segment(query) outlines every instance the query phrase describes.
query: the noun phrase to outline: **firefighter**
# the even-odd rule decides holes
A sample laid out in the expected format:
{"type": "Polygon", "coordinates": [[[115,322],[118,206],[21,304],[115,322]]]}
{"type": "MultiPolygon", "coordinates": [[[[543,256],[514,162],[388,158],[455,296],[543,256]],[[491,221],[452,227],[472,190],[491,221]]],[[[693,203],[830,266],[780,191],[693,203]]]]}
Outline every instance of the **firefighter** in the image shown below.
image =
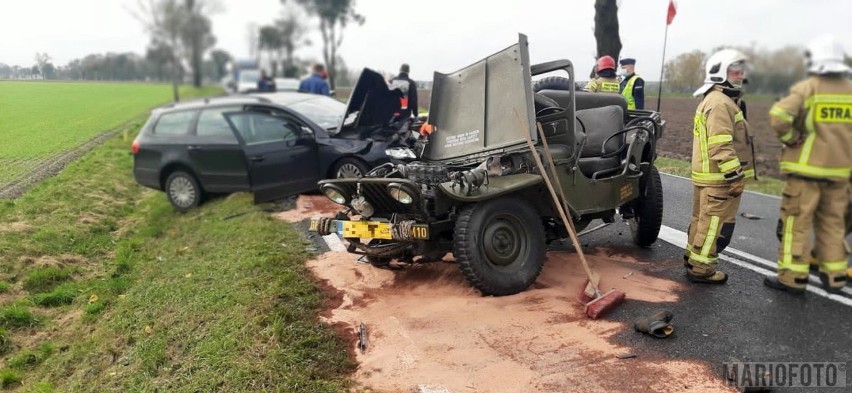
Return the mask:
{"type": "Polygon", "coordinates": [[[628,109],[635,109],[644,110],[644,80],[635,73],[635,66],[636,60],[632,58],[624,58],[619,61],[621,67],[618,71],[618,74],[622,79],[620,83],[620,91],[627,101],[628,105],[628,109]]]}
{"type": "Polygon", "coordinates": [[[596,79],[589,81],[583,90],[588,92],[619,93],[619,82],[616,76],[616,69],[615,61],[609,54],[601,57],[597,60],[595,70],[597,77],[596,79]]]}
{"type": "Polygon", "coordinates": [[[782,234],[777,276],[765,278],[764,285],[797,294],[805,293],[808,278],[809,234],[814,231],[816,260],[819,264],[819,275],[824,288],[829,292],[839,292],[847,281],[847,256],[844,218],[849,200],[850,175],[852,171],[852,82],[844,76],[850,69],[844,63],[845,54],[840,44],[831,36],[823,36],[811,42],[804,54],[809,77],[791,87],[789,95],[776,103],[770,110],[770,124],[784,145],[780,159],[781,172],[786,175],[786,184],[782,196],[779,227],[782,234]]]}
{"type": "Polygon", "coordinates": [[[688,280],[695,283],[724,284],[728,278],[727,274],[717,269],[717,256],[731,241],[745,178],[754,177],[753,160],[747,122],[739,105],[743,94],[742,85],[745,75],[747,58],[738,50],[726,49],[715,53],[709,58],[705,67],[705,84],[693,94],[697,97],[703,97],[696,111],[694,120],[691,177],[694,185],[693,208],[685,256],[688,280]]]}

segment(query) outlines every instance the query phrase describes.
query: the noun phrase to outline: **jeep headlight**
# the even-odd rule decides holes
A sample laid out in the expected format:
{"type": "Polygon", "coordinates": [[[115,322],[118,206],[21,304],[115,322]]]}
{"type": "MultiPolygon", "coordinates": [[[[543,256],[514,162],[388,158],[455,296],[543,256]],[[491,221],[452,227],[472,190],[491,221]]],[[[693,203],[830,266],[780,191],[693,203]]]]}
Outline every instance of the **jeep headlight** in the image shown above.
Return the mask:
{"type": "Polygon", "coordinates": [[[390,195],[393,199],[401,203],[406,205],[414,203],[414,193],[407,188],[403,185],[399,183],[390,183],[387,188],[390,195]]]}
{"type": "Polygon", "coordinates": [[[389,148],[385,150],[385,154],[390,157],[396,159],[414,159],[417,157],[412,150],[408,148],[402,147],[395,147],[393,148],[389,148]]]}
{"type": "Polygon", "coordinates": [[[341,188],[337,186],[328,184],[322,186],[322,190],[325,195],[332,201],[338,204],[345,205],[349,201],[349,197],[345,191],[341,188]]]}

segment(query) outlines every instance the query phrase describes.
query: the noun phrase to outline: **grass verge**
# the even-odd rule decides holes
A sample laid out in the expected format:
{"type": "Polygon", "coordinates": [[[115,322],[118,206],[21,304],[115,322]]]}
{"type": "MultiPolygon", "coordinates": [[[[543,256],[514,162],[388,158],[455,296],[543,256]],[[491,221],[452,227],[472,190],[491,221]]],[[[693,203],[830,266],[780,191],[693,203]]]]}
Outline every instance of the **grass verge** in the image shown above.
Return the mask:
{"type": "MultiPolygon", "coordinates": [[[[776,196],[780,196],[786,182],[781,180],[764,176],[757,180],[748,180],[746,183],[746,189],[750,191],[776,196]]],[[[687,161],[659,156],[656,161],[656,165],[659,171],[670,174],[689,178],[691,175],[690,163],[687,161]]]]}
{"type": "Polygon", "coordinates": [[[215,200],[188,214],[176,214],[161,193],[139,187],[132,179],[129,144],[144,118],[139,117],[128,125],[128,129],[52,178],[40,183],[19,199],[0,202],[0,281],[9,284],[0,306],[0,340],[7,352],[0,360],[0,388],[42,392],[161,391],[270,391],[339,392],[348,388],[347,374],[355,368],[344,343],[328,327],[316,320],[323,298],[303,264],[311,255],[297,232],[287,223],[275,220],[252,205],[250,195],[240,194],[215,200]],[[228,220],[223,217],[249,212],[228,220]]]}

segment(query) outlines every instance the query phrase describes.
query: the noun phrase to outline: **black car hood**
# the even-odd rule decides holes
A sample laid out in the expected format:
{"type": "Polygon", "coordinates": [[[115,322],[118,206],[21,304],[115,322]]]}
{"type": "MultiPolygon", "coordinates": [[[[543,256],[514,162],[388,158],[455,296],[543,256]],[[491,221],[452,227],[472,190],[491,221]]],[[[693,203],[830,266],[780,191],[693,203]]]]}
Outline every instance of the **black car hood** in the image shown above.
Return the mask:
{"type": "Polygon", "coordinates": [[[391,90],[381,74],[366,68],[362,72],[350,95],[343,121],[338,128],[338,134],[343,134],[356,129],[361,137],[369,136],[372,130],[383,128],[392,124],[401,109],[400,97],[402,93],[397,89],[391,90]]]}

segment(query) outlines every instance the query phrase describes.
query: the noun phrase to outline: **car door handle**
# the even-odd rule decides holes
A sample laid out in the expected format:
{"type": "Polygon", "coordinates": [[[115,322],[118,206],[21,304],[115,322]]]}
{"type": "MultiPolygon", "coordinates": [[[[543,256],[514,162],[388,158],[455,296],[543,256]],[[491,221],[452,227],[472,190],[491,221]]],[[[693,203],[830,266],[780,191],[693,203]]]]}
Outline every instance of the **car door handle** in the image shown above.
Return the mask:
{"type": "Polygon", "coordinates": [[[250,157],[250,160],[256,162],[261,162],[265,160],[265,155],[255,155],[250,157]]]}

